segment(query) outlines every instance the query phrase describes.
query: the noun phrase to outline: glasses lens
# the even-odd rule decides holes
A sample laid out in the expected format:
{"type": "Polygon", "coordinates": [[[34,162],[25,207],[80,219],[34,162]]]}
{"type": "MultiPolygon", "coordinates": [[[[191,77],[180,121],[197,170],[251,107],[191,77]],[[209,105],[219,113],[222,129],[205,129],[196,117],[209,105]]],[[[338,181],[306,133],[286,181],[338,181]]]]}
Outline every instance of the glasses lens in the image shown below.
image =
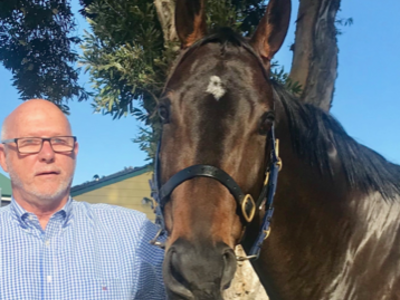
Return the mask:
{"type": "Polygon", "coordinates": [[[70,152],[74,149],[75,141],[74,137],[68,136],[64,137],[52,137],[51,139],[51,143],[52,147],[55,152],[70,152]]]}
{"type": "Polygon", "coordinates": [[[42,139],[41,138],[29,137],[27,138],[21,138],[17,140],[19,152],[21,153],[25,153],[26,154],[39,152],[41,147],[42,141],[42,139]]]}
{"type": "MultiPolygon", "coordinates": [[[[38,137],[28,137],[24,138],[20,138],[17,140],[19,152],[23,154],[32,154],[40,152],[42,145],[43,139],[38,137]]],[[[66,136],[62,137],[54,137],[50,138],[51,145],[54,152],[70,152],[74,149],[75,143],[75,138],[71,136],[66,136]]]]}

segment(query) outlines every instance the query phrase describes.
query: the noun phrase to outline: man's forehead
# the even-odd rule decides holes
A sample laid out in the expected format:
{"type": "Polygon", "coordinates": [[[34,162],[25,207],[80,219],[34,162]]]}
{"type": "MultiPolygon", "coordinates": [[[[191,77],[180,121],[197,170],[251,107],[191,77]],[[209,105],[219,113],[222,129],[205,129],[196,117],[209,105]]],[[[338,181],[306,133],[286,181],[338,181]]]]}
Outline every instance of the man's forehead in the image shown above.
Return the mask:
{"type": "Polygon", "coordinates": [[[67,119],[62,119],[54,117],[43,118],[39,116],[30,116],[24,119],[17,120],[10,130],[16,134],[22,136],[43,136],[66,135],[71,135],[71,130],[67,119]]]}
{"type": "Polygon", "coordinates": [[[59,108],[43,105],[33,105],[18,108],[8,116],[4,123],[6,130],[5,134],[10,138],[25,136],[60,135],[67,134],[67,135],[71,134],[71,129],[68,121],[62,112],[57,109],[59,108]]]}

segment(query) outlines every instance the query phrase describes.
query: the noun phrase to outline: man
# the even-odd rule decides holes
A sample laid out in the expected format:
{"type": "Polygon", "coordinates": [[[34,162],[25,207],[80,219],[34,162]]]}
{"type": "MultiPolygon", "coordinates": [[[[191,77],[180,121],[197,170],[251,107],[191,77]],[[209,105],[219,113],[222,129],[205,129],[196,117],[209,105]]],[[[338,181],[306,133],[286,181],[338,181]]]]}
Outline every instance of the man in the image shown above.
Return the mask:
{"type": "Polygon", "coordinates": [[[62,112],[50,101],[34,99],[23,103],[5,119],[1,132],[0,159],[1,167],[10,175],[13,195],[11,204],[0,209],[0,299],[30,300],[41,299],[57,300],[68,299],[141,299],[165,299],[161,268],[163,251],[149,244],[159,228],[146,219],[144,214],[123,208],[102,204],[90,205],[84,202],[76,202],[69,196],[78,150],[78,144],[72,134],[69,122],[62,112]]]}

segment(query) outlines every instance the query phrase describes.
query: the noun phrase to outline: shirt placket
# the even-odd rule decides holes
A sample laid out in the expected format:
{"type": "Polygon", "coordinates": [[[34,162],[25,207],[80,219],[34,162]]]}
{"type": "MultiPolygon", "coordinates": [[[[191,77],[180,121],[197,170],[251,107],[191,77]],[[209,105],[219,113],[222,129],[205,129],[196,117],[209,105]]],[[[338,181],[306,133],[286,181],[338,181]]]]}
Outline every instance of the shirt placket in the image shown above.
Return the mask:
{"type": "Polygon", "coordinates": [[[51,217],[47,225],[46,229],[43,233],[42,243],[43,243],[42,250],[43,255],[44,285],[44,299],[47,300],[57,299],[57,295],[60,295],[60,274],[57,261],[57,240],[59,236],[61,229],[62,216],[58,213],[51,217]]]}
{"type": "Polygon", "coordinates": [[[29,225],[39,240],[41,245],[40,249],[40,263],[41,285],[41,296],[42,300],[49,300],[56,299],[59,291],[59,275],[56,258],[56,250],[57,240],[60,230],[62,218],[60,215],[56,214],[51,217],[46,227],[46,231],[42,229],[36,216],[31,213],[28,217],[29,225]]]}

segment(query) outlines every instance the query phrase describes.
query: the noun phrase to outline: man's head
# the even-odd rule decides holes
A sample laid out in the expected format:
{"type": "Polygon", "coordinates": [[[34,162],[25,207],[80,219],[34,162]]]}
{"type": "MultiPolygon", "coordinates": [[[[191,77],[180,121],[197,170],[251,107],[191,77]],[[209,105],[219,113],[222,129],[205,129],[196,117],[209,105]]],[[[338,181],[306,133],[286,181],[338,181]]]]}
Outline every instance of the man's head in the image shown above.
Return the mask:
{"type": "MultiPolygon", "coordinates": [[[[5,144],[0,144],[0,164],[5,172],[9,173],[11,180],[14,198],[19,201],[34,203],[37,205],[46,205],[67,199],[72,181],[78,149],[77,142],[73,151],[64,153],[55,153],[52,148],[49,141],[44,141],[40,152],[35,154],[21,154],[18,150],[17,144],[13,142],[5,144]]],[[[58,107],[49,101],[38,99],[34,99],[23,103],[8,116],[4,121],[1,133],[1,141],[25,137],[34,137],[49,138],[57,136],[72,136],[70,124],[65,116],[58,107]]]]}

